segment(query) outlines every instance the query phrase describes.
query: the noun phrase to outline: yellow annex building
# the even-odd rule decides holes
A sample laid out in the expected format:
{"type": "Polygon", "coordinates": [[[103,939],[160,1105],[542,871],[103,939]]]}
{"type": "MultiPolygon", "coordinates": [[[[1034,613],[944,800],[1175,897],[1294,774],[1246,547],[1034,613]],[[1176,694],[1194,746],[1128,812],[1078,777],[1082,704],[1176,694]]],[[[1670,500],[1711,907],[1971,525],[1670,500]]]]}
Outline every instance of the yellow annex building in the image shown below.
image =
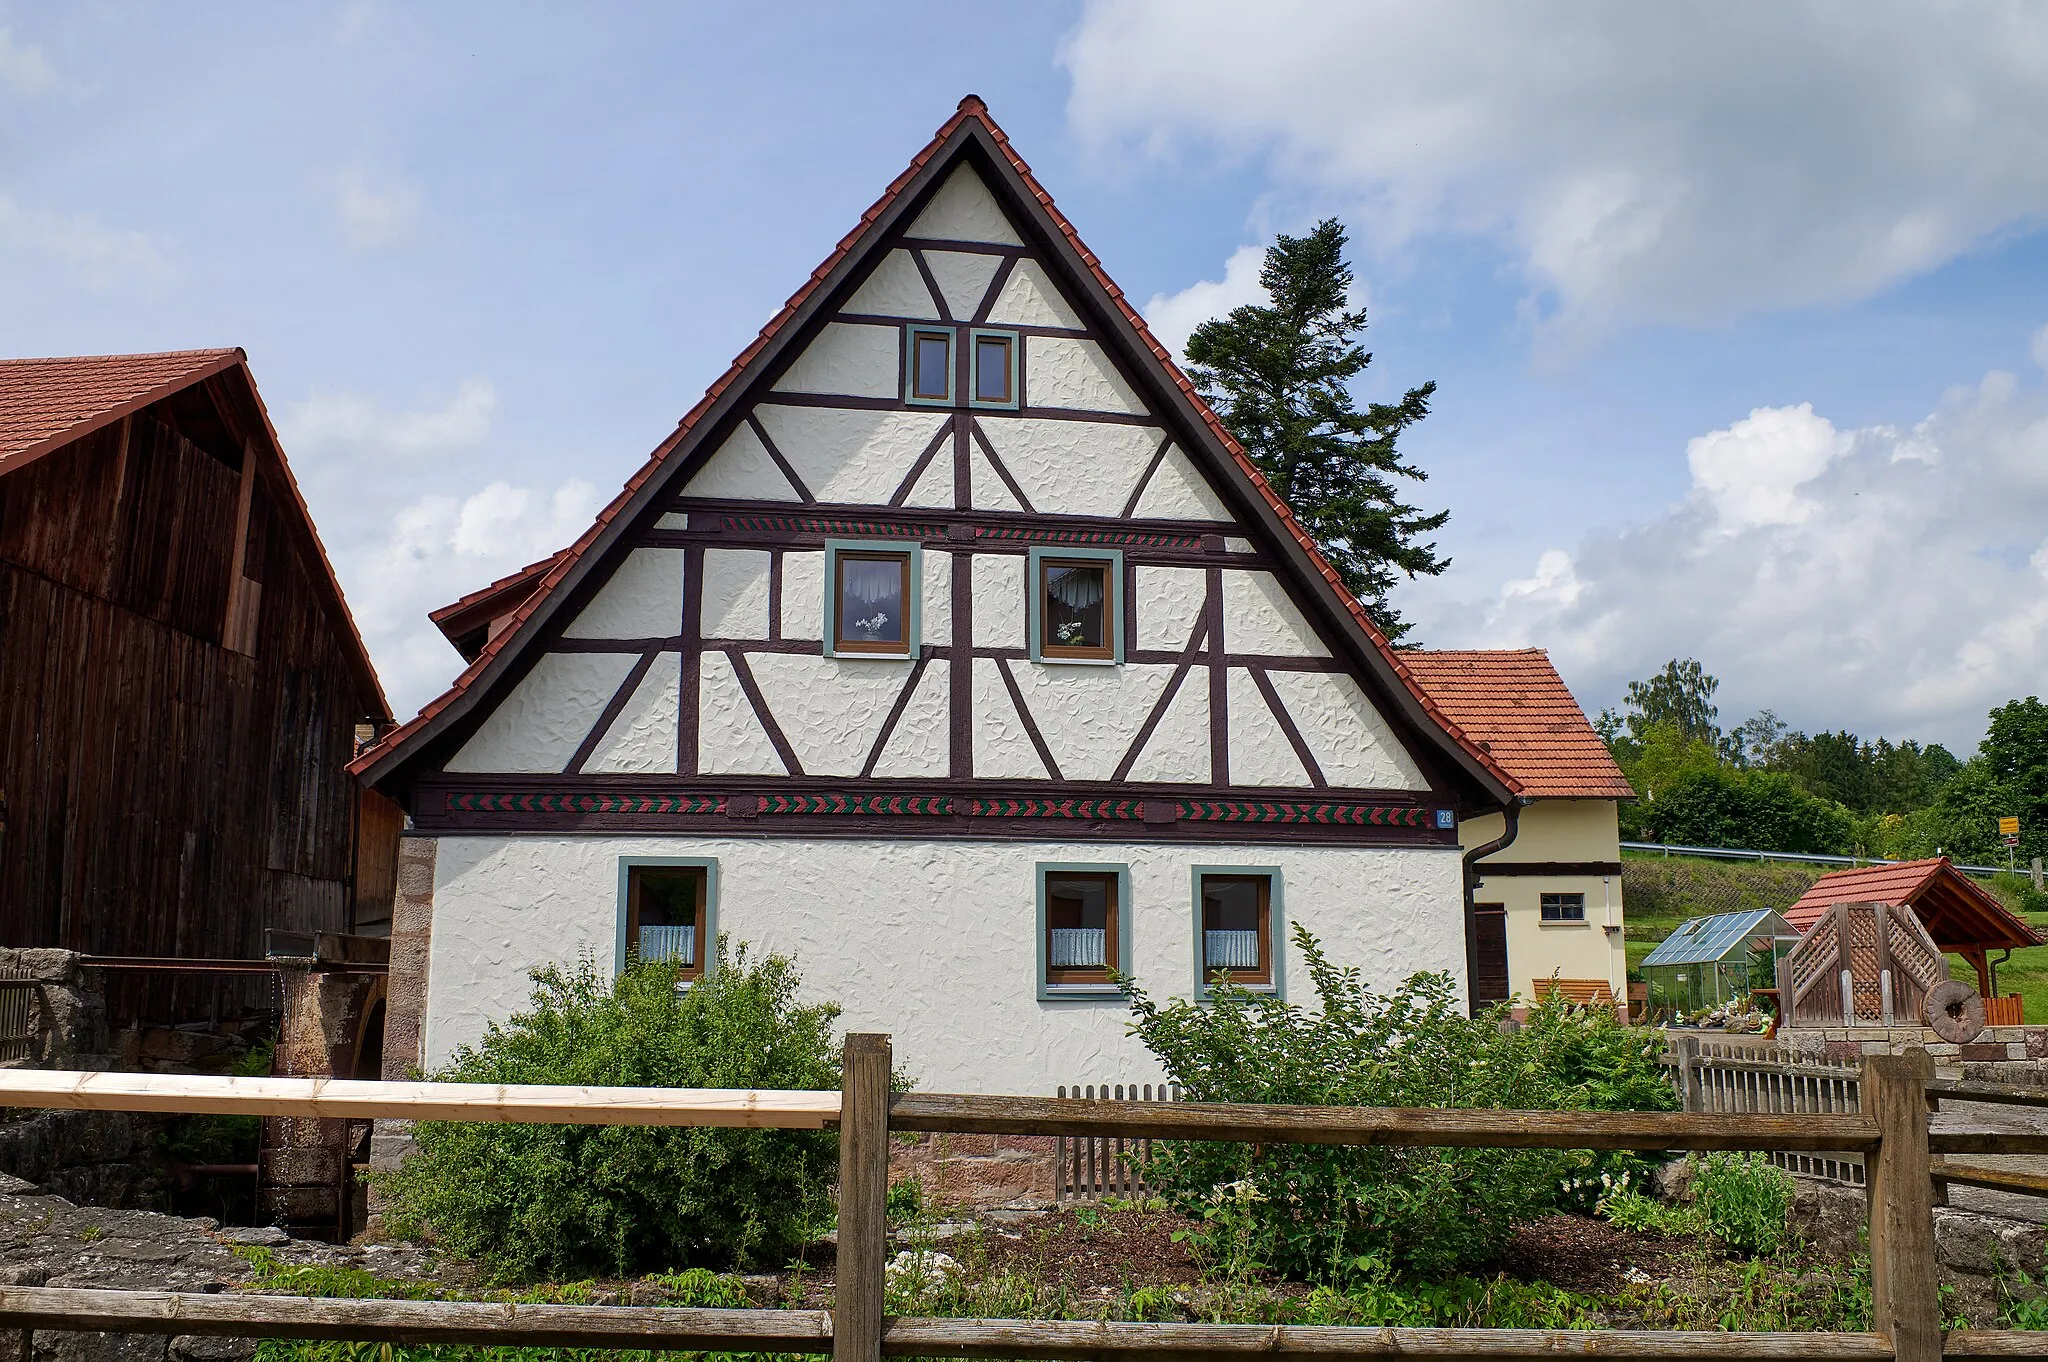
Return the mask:
{"type": "Polygon", "coordinates": [[[1626,1005],[1626,972],[1617,806],[1634,792],[1544,652],[1533,650],[1416,651],[1401,656],[1446,717],[1492,756],[1521,787],[1520,804],[1512,813],[1476,817],[1460,825],[1465,850],[1468,963],[1474,1011],[1512,996],[1527,1002],[1553,983],[1576,1001],[1604,997],[1626,1005]]]}

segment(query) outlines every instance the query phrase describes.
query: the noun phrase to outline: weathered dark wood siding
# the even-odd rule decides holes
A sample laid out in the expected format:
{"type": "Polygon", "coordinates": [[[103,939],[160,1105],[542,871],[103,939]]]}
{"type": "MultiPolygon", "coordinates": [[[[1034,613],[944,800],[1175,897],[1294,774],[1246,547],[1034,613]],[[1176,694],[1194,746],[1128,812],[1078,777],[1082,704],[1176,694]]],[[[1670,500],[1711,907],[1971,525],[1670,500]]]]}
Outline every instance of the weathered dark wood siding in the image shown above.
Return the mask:
{"type": "MultiPolygon", "coordinates": [[[[227,434],[237,415],[232,391],[211,393],[212,426],[192,420],[192,390],[0,477],[0,787],[8,810],[0,844],[0,945],[63,947],[112,956],[258,957],[265,928],[348,931],[353,893],[357,787],[344,770],[358,723],[380,707],[363,689],[286,497],[274,494],[272,457],[256,451],[242,575],[257,587],[253,656],[224,646],[242,491],[245,439],[227,434]]],[[[372,849],[373,864],[390,862],[392,849],[372,849]]]]}

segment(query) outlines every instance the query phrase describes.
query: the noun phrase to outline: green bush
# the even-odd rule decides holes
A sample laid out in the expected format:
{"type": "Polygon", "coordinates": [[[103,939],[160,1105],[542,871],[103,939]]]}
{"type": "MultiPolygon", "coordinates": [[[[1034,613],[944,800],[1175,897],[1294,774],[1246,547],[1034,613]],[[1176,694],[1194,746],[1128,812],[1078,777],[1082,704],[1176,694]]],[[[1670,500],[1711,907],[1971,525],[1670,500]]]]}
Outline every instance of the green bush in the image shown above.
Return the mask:
{"type": "Polygon", "coordinates": [[[1774,1254],[1786,1241],[1794,1185],[1788,1175],[1769,1163],[1764,1153],[1716,1153],[1695,1164],[1693,1185],[1695,1204],[1707,1231],[1733,1251],[1754,1256],[1774,1254]]]}
{"type": "MultiPolygon", "coordinates": [[[[1123,981],[1134,1012],[1133,1030],[1192,1100],[1321,1105],[1526,1108],[1669,1107],[1669,1087],[1656,1066],[1653,1037],[1620,1025],[1609,1012],[1573,1009],[1555,1000],[1533,1010],[1527,1026],[1503,1027],[1503,1014],[1467,1018],[1448,976],[1420,974],[1386,997],[1366,989],[1357,970],[1332,965],[1313,936],[1297,926],[1294,939],[1305,956],[1317,1006],[1313,1011],[1229,985],[1214,989],[1211,1003],[1155,1002],[1132,980],[1123,981]]],[[[1204,1223],[1196,1241],[1213,1263],[1240,1268],[1262,1266],[1310,1280],[1344,1285],[1384,1266],[1412,1279],[1448,1274],[1493,1260],[1516,1222],[1553,1209],[1567,1174],[1599,1171],[1589,1155],[1566,1151],[1180,1143],[1155,1146],[1151,1175],[1173,1208],[1204,1223]]]]}
{"type": "MultiPolygon", "coordinates": [[[[837,1143],[828,1133],[737,1129],[423,1122],[414,1130],[420,1150],[394,1172],[376,1176],[393,1203],[389,1222],[399,1234],[428,1232],[442,1247],[476,1260],[498,1281],[633,1272],[684,1265],[727,1266],[775,1260],[806,1241],[828,1207],[837,1143]]],[[[530,1008],[460,1052],[434,1078],[456,1082],[735,1088],[825,1089],[838,1087],[838,1055],[831,1037],[837,1006],[796,1002],[799,975],[787,957],[753,958],[719,940],[713,969],[699,982],[680,990],[672,964],[636,964],[609,981],[587,959],[575,971],[535,970],[530,1008]]]]}

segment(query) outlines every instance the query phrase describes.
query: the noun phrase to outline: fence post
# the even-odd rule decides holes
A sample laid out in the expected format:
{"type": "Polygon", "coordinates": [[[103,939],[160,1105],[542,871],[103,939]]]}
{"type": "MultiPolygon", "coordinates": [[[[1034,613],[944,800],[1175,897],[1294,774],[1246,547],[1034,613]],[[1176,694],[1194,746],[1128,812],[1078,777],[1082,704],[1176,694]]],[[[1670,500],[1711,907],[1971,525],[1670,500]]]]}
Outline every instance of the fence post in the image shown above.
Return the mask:
{"type": "Polygon", "coordinates": [[[840,1163],[833,1329],[833,1362],[879,1362],[883,1321],[887,1233],[886,1208],[888,1173],[890,1080],[893,1063],[891,1041],[887,1034],[849,1033],[845,1038],[842,1063],[842,1102],[839,1125],[840,1163]]]}
{"type": "Polygon", "coordinates": [[[1860,1096],[1863,1111],[1877,1122],[1880,1148],[1866,1159],[1866,1189],[1871,1260],[1872,1328],[1890,1339],[1898,1362],[1939,1362],[1943,1346],[1933,1238],[1933,1192],[1928,1134],[1930,1120],[1925,1086],[1933,1074],[1933,1062],[1925,1050],[1915,1047],[1902,1056],[1874,1055],[1866,1058],[1860,1096]]]}
{"type": "Polygon", "coordinates": [[[1705,1110],[1701,1075],[1699,1063],[1700,1039],[1696,1036],[1684,1036],[1677,1039],[1679,1060],[1681,1109],[1692,1114],[1705,1110]]]}

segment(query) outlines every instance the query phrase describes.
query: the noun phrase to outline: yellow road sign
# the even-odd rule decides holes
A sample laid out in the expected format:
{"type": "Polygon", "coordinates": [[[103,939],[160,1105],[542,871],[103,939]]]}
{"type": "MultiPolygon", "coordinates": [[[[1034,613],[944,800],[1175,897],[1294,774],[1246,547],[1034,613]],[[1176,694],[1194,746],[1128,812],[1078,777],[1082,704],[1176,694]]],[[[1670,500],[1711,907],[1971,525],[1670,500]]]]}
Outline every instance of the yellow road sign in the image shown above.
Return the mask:
{"type": "Polygon", "coordinates": [[[1999,822],[1999,831],[2002,836],[2017,836],[2020,830],[2018,817],[2000,817],[1999,822]]]}

